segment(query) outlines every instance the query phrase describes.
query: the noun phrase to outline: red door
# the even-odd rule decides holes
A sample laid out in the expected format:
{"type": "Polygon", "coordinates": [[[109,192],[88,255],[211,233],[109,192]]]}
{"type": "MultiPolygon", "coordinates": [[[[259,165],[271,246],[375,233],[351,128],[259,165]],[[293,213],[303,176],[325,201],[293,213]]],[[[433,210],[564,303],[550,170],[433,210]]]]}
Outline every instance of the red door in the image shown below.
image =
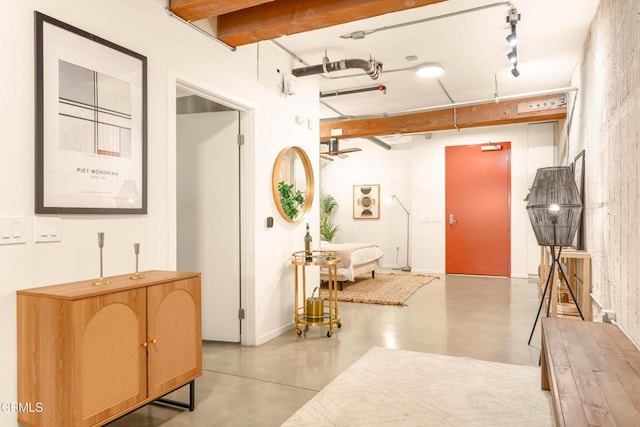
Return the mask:
{"type": "Polygon", "coordinates": [[[510,142],[493,143],[493,148],[500,146],[499,150],[482,149],[490,144],[445,147],[445,152],[446,246],[446,273],[499,276],[510,276],[510,180],[511,176],[510,163],[510,142]]]}

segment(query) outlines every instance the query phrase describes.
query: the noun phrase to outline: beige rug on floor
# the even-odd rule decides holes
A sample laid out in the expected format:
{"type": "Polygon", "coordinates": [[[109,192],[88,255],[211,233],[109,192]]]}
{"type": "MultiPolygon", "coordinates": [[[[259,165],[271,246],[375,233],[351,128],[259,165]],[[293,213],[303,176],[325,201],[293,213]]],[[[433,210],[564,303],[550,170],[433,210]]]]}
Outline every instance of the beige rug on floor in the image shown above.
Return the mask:
{"type": "MultiPolygon", "coordinates": [[[[375,278],[356,278],[356,282],[344,282],[342,291],[338,291],[338,301],[393,305],[408,305],[404,302],[417,291],[421,287],[438,278],[436,276],[412,274],[395,274],[375,273],[375,278]]],[[[327,298],[328,291],[325,283],[320,292],[321,296],[327,298]]]]}
{"type": "Polygon", "coordinates": [[[466,358],[373,347],[362,357],[325,387],[311,400],[289,418],[283,425],[287,427],[304,426],[439,426],[489,427],[498,426],[553,426],[550,395],[540,389],[540,368],[482,361],[466,358]]]}

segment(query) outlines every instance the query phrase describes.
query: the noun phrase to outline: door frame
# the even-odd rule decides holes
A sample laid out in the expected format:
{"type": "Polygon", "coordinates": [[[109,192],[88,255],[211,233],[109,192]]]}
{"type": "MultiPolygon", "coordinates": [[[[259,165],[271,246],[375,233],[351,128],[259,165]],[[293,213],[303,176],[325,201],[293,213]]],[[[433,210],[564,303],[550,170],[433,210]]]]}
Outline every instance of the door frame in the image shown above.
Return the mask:
{"type": "MultiPolygon", "coordinates": [[[[168,101],[168,166],[167,199],[169,200],[168,225],[169,267],[175,270],[177,266],[177,149],[176,123],[177,117],[175,98],[178,89],[182,89],[206,99],[229,107],[238,111],[240,116],[240,131],[244,138],[244,143],[240,151],[240,206],[253,206],[255,187],[252,180],[252,160],[254,152],[255,119],[254,108],[252,104],[217,88],[188,76],[178,75],[170,70],[169,76],[168,101]]],[[[245,208],[240,210],[240,308],[244,310],[244,319],[240,319],[240,337],[242,345],[251,346],[255,345],[256,339],[255,316],[255,281],[249,271],[253,271],[255,262],[254,258],[255,248],[253,237],[254,233],[251,225],[255,222],[253,210],[245,208]]]]}

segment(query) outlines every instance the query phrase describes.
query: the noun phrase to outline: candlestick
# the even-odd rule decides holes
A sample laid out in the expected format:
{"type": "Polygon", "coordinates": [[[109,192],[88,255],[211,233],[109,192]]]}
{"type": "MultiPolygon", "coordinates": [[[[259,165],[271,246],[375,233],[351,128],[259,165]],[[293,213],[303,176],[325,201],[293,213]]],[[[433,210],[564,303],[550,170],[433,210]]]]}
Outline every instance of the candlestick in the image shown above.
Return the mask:
{"type": "Polygon", "coordinates": [[[93,285],[99,286],[100,285],[106,285],[110,284],[110,281],[104,279],[103,274],[103,256],[104,236],[104,232],[99,232],[98,235],[98,243],[100,255],[100,277],[98,281],[93,282],[93,285]]]}
{"type": "Polygon", "coordinates": [[[138,259],[140,248],[140,243],[134,243],[134,253],[136,258],[135,267],[135,274],[129,277],[131,279],[135,280],[144,278],[144,275],[140,275],[138,271],[138,259]]]}

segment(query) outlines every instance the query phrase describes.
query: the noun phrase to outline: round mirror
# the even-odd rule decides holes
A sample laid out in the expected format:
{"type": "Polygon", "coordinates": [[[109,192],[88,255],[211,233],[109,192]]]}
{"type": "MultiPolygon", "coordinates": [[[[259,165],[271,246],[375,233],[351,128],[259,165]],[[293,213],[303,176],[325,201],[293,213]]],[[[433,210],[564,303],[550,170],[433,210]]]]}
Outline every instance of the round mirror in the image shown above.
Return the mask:
{"type": "Polygon", "coordinates": [[[285,148],[280,152],[276,160],[273,171],[272,185],[274,200],[279,211],[282,217],[290,222],[299,222],[305,217],[312,204],[314,193],[314,180],[312,167],[309,159],[306,153],[302,148],[296,146],[285,148]]]}

